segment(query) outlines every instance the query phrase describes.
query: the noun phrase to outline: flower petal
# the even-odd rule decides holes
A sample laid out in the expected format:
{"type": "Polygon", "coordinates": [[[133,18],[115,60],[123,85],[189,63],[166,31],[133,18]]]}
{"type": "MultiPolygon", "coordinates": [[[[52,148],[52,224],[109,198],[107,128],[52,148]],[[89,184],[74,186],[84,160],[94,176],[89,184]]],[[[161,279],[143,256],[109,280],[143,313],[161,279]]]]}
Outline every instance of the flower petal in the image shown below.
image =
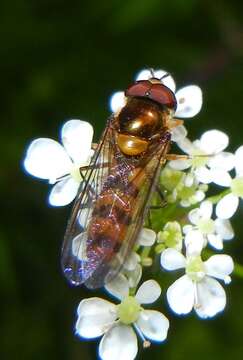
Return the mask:
{"type": "Polygon", "coordinates": [[[62,141],[67,152],[73,160],[77,165],[86,165],[89,163],[92,152],[91,151],[91,147],[93,135],[93,128],[91,124],[85,121],[78,120],[74,119],[75,120],[70,120],[63,125],[61,133],[62,141]]]}
{"type": "MultiPolygon", "coordinates": [[[[193,226],[188,224],[188,225],[183,226],[183,233],[186,234],[191,231],[193,230],[193,226]]],[[[190,213],[189,214],[190,216],[190,213]]]]}
{"type": "Polygon", "coordinates": [[[169,305],[174,312],[178,314],[186,314],[188,313],[192,310],[194,302],[194,286],[193,282],[189,279],[187,275],[184,275],[177,280],[168,288],[167,293],[167,298],[169,305]]]}
{"type": "Polygon", "coordinates": [[[113,113],[115,113],[121,109],[123,107],[124,107],[126,103],[126,99],[125,95],[123,91],[118,91],[113,94],[110,99],[110,108],[113,113]]]}
{"type": "Polygon", "coordinates": [[[87,338],[92,338],[100,336],[104,333],[111,324],[115,321],[117,317],[116,310],[116,306],[113,304],[103,299],[96,297],[93,298],[85,299],[81,301],[78,307],[78,319],[76,323],[76,332],[79,336],[87,338]]]}
{"type": "Polygon", "coordinates": [[[195,145],[187,138],[186,137],[181,140],[177,142],[177,144],[181,150],[187,154],[192,155],[195,149],[195,145]]]}
{"type": "Polygon", "coordinates": [[[187,199],[184,199],[180,201],[180,205],[183,207],[187,207],[191,206],[191,202],[187,199]]]}
{"type": "Polygon", "coordinates": [[[198,181],[204,184],[210,184],[208,183],[212,182],[212,174],[210,170],[205,166],[200,166],[200,167],[195,169],[195,175],[198,181]]]}
{"type": "Polygon", "coordinates": [[[140,256],[134,251],[132,251],[126,260],[124,264],[124,268],[129,271],[133,271],[136,268],[137,264],[140,260],[140,256]]]}
{"type": "Polygon", "coordinates": [[[128,279],[130,289],[131,288],[133,288],[137,286],[141,279],[142,275],[142,266],[138,263],[133,271],[129,271],[125,272],[126,275],[128,279]]]}
{"type": "Polygon", "coordinates": [[[199,230],[193,230],[186,233],[184,241],[185,243],[187,256],[197,255],[201,255],[200,254],[205,244],[205,240],[202,234],[199,230]]]}
{"type": "Polygon", "coordinates": [[[222,131],[216,130],[210,130],[208,131],[207,131],[201,136],[200,141],[200,148],[206,152],[208,154],[216,154],[223,150],[228,146],[229,140],[228,136],[224,133],[222,131]]]}
{"type": "Polygon", "coordinates": [[[236,211],[239,203],[239,201],[238,197],[230,193],[231,194],[228,194],[221,199],[216,206],[216,216],[222,219],[228,219],[232,217],[236,211]]]}
{"type": "Polygon", "coordinates": [[[223,248],[223,241],[221,236],[214,234],[210,234],[208,235],[207,236],[207,237],[209,244],[213,247],[218,250],[222,250],[223,248]]]}
{"type": "Polygon", "coordinates": [[[182,254],[178,251],[176,249],[170,248],[166,248],[161,254],[160,263],[161,261],[161,266],[165,269],[169,271],[176,270],[182,268],[184,268],[186,263],[186,260],[183,254],[182,254]]]}
{"type": "Polygon", "coordinates": [[[200,210],[201,216],[205,219],[210,219],[212,215],[213,210],[213,206],[211,201],[206,200],[204,201],[200,204],[200,210]]]}
{"type": "Polygon", "coordinates": [[[211,169],[210,174],[211,172],[212,182],[220,186],[228,187],[231,185],[231,181],[232,181],[231,177],[228,172],[224,171],[226,170],[216,169],[211,169]]]}
{"type": "Polygon", "coordinates": [[[200,88],[198,86],[194,85],[190,85],[179,89],[176,93],[177,105],[177,109],[175,113],[175,117],[188,118],[193,117],[197,114],[198,114],[201,109],[202,105],[202,92],[200,88]]]}
{"type": "Polygon", "coordinates": [[[209,159],[207,163],[209,167],[213,169],[217,168],[225,171],[229,171],[233,169],[235,161],[235,157],[234,154],[227,152],[222,152],[210,158],[209,159]]]}
{"type": "Polygon", "coordinates": [[[206,262],[205,260],[204,264],[207,275],[209,275],[216,278],[224,280],[227,276],[231,274],[234,268],[234,264],[232,259],[230,256],[222,254],[212,255],[206,262]]]}
{"type": "Polygon", "coordinates": [[[152,310],[145,310],[141,312],[139,317],[136,323],[142,332],[144,336],[152,341],[158,341],[160,342],[165,340],[167,336],[167,334],[169,327],[169,322],[168,320],[161,312],[152,310]]]}
{"type": "Polygon", "coordinates": [[[161,293],[161,289],[158,283],[154,280],[147,280],[139,287],[135,296],[135,297],[140,304],[149,304],[155,302],[159,297],[161,293]]]}
{"type": "MultiPolygon", "coordinates": [[[[191,223],[195,225],[199,224],[198,223],[201,218],[201,212],[199,208],[197,208],[192,210],[191,210],[188,215],[188,218],[191,223]]],[[[188,232],[188,226],[187,228],[187,234],[188,232]]]]}
{"type": "Polygon", "coordinates": [[[243,146],[241,146],[236,150],[235,155],[235,167],[237,176],[242,176],[243,174],[243,146]]]}
{"type": "Polygon", "coordinates": [[[127,296],[128,296],[129,292],[129,286],[128,281],[124,275],[120,273],[119,273],[115,278],[105,285],[105,289],[113,296],[120,300],[121,300],[127,296]]]}
{"type": "Polygon", "coordinates": [[[69,173],[72,163],[65,150],[57,141],[47,138],[40,138],[31,142],[27,150],[26,156],[24,160],[24,166],[27,172],[34,176],[44,179],[48,179],[55,182],[57,178],[69,173]]]}
{"type": "Polygon", "coordinates": [[[137,74],[135,78],[136,81],[145,80],[147,80],[151,78],[152,76],[151,70],[149,69],[143,69],[141,70],[140,70],[137,74]]]}
{"type": "Polygon", "coordinates": [[[72,178],[68,177],[56,183],[53,187],[49,195],[49,204],[53,206],[63,206],[67,205],[72,202],[75,198],[79,187],[79,183],[72,178]]]}
{"type": "Polygon", "coordinates": [[[227,220],[217,218],[215,221],[216,232],[223,238],[221,239],[227,240],[231,240],[234,236],[234,231],[232,226],[229,220],[225,219],[227,220]]]}
{"type": "Polygon", "coordinates": [[[200,208],[194,209],[189,212],[188,217],[191,223],[197,225],[200,220],[202,218],[206,220],[210,219],[212,214],[213,208],[212,202],[207,200],[205,200],[200,204],[200,208]]]}
{"type": "Polygon", "coordinates": [[[226,304],[226,295],[224,290],[217,280],[206,276],[201,282],[197,283],[197,288],[198,304],[195,305],[195,310],[199,317],[203,318],[212,317],[216,315],[216,314],[224,309],[226,304]]]}
{"type": "Polygon", "coordinates": [[[201,202],[205,197],[205,192],[201,190],[197,190],[194,195],[194,197],[196,201],[197,202],[201,202]]]}
{"type": "MultiPolygon", "coordinates": [[[[147,80],[151,78],[152,76],[151,72],[149,69],[145,69],[143,70],[142,70],[137,74],[136,78],[137,82],[139,80],[147,80]]],[[[163,80],[162,78],[162,83],[168,87],[174,92],[175,92],[176,87],[175,82],[171,75],[168,75],[170,76],[166,76],[163,80]]],[[[159,70],[153,70],[154,76],[155,78],[159,79],[161,78],[168,73],[167,71],[158,69],[159,70]]]]}
{"type": "Polygon", "coordinates": [[[169,163],[169,165],[172,169],[177,170],[184,170],[189,168],[192,164],[192,163],[191,159],[186,160],[182,159],[177,159],[179,160],[171,160],[169,163]]]}
{"type": "Polygon", "coordinates": [[[154,243],[156,239],[156,233],[152,230],[147,228],[143,228],[140,233],[138,237],[137,244],[141,246],[152,246],[154,243]]]}
{"type": "Polygon", "coordinates": [[[172,129],[172,135],[171,140],[174,142],[182,141],[187,135],[187,131],[185,127],[183,125],[180,125],[176,126],[176,127],[172,129]]]}
{"type": "Polygon", "coordinates": [[[190,171],[190,173],[187,173],[185,177],[184,183],[186,187],[192,187],[195,180],[194,175],[194,173],[193,175],[190,171]]]}
{"type": "Polygon", "coordinates": [[[135,333],[131,326],[127,326],[122,324],[118,324],[111,328],[103,337],[100,343],[99,348],[99,355],[102,360],[109,360],[113,359],[120,360],[132,360],[136,357],[138,349],[137,342],[137,338],[135,333]]]}

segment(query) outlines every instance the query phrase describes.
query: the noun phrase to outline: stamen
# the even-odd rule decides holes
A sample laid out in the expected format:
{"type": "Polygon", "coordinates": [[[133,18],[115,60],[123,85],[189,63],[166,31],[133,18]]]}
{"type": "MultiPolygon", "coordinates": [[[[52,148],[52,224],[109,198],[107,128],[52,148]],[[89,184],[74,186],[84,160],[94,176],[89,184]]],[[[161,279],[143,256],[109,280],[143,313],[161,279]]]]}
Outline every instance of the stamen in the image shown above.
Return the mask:
{"type": "Polygon", "coordinates": [[[138,334],[141,338],[143,342],[143,347],[146,348],[150,347],[151,343],[146,339],[145,338],[141,330],[137,324],[135,322],[133,325],[138,334]]]}
{"type": "Polygon", "coordinates": [[[133,326],[134,326],[136,331],[137,331],[138,335],[140,336],[144,343],[146,340],[142,332],[136,323],[134,323],[133,326]]]}
{"type": "Polygon", "coordinates": [[[150,341],[146,340],[143,342],[143,348],[147,348],[151,346],[151,345],[150,341]]]}
{"type": "Polygon", "coordinates": [[[197,309],[199,309],[201,306],[198,300],[198,295],[197,284],[194,284],[194,298],[195,296],[194,307],[197,309]]]}

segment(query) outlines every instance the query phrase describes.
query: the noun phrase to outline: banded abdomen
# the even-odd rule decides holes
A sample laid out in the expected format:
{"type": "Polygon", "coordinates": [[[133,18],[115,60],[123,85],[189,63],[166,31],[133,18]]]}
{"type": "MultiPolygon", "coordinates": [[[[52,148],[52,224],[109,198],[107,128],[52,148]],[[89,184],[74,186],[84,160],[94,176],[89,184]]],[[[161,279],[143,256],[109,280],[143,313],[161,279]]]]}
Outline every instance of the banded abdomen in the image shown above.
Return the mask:
{"type": "Polygon", "coordinates": [[[134,207],[138,193],[138,186],[132,179],[131,175],[137,173],[138,169],[134,169],[130,174],[129,178],[121,178],[120,174],[112,174],[107,177],[102,190],[95,204],[88,230],[88,239],[87,256],[93,257],[95,254],[108,261],[118,252],[121,246],[128,228],[131,224],[134,207]]]}

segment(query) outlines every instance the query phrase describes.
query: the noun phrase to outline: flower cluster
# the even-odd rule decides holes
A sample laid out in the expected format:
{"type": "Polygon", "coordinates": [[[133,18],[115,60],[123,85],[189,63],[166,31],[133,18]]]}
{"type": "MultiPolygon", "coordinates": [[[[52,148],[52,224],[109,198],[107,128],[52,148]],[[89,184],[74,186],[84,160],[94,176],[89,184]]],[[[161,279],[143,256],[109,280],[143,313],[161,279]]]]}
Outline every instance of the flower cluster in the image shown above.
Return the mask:
{"type": "MultiPolygon", "coordinates": [[[[99,346],[99,355],[103,360],[112,359],[134,359],[138,351],[137,333],[142,340],[144,348],[150,346],[150,342],[162,342],[166,339],[169,327],[169,319],[160,311],[147,309],[147,305],[154,303],[159,307],[164,271],[181,271],[181,275],[166,291],[166,297],[171,310],[178,315],[187,314],[194,310],[197,316],[203,319],[210,318],[223,311],[226,305],[226,294],[223,286],[230,283],[234,265],[231,257],[220,252],[224,249],[226,243],[234,237],[234,232],[229,219],[233,216],[243,195],[243,145],[233,153],[225,150],[229,144],[229,137],[221,131],[213,129],[205,132],[199,139],[192,141],[187,137],[187,130],[182,124],[173,129],[172,139],[184,153],[167,163],[161,172],[159,181],[160,197],[155,195],[156,206],[160,203],[162,194],[166,202],[165,206],[151,207],[150,215],[139,235],[135,246],[124,264],[122,271],[113,280],[106,284],[105,289],[115,299],[115,303],[96,297],[83,299],[78,306],[76,328],[76,334],[84,339],[102,337],[99,346]],[[144,268],[152,268],[153,279],[148,280],[139,285],[143,275],[144,268]],[[212,188],[217,194],[209,197],[208,192],[212,188]]],[[[93,128],[89,123],[78,120],[70,120],[64,124],[61,134],[62,144],[47,138],[41,138],[33,141],[28,148],[24,162],[25,170],[34,176],[48,180],[50,184],[54,184],[49,196],[49,204],[56,206],[68,205],[75,198],[82,179],[80,168],[88,165],[93,154],[92,144],[93,128]]],[[[184,118],[193,117],[200,111],[202,104],[202,94],[200,88],[194,85],[187,86],[176,91],[175,83],[172,77],[162,70],[154,71],[154,76],[158,78],[164,77],[163,82],[175,93],[178,104],[175,117],[184,118]]],[[[124,92],[117,92],[111,97],[110,104],[112,112],[117,112],[125,103],[124,92]]],[[[147,79],[152,75],[148,70],[143,70],[137,76],[136,80],[147,79]]]]}

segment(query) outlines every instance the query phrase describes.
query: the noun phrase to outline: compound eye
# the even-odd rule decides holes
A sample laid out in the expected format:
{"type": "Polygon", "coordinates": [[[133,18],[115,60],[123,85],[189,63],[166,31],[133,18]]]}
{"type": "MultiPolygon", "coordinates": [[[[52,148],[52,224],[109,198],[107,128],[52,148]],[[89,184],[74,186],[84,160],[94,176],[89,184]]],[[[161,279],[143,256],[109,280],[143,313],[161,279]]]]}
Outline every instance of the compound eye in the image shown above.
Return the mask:
{"type": "Polygon", "coordinates": [[[174,94],[169,88],[162,84],[153,84],[150,90],[150,94],[149,98],[150,98],[155,101],[162,105],[172,109],[175,110],[176,110],[177,104],[176,98],[174,94]]]}
{"type": "Polygon", "coordinates": [[[128,87],[125,92],[125,96],[141,97],[145,97],[147,93],[151,87],[151,85],[150,81],[146,80],[140,80],[133,84],[128,87]]]}

